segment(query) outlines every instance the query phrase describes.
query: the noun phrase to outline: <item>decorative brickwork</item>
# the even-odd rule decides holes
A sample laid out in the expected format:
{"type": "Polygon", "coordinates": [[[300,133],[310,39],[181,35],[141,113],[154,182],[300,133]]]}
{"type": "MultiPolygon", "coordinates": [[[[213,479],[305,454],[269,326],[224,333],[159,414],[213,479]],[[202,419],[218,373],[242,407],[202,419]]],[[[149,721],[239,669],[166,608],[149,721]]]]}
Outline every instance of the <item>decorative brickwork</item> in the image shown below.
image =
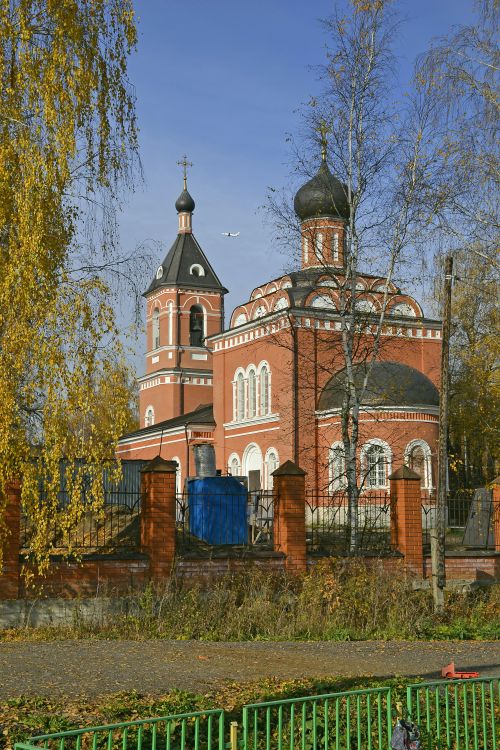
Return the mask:
{"type": "Polygon", "coordinates": [[[142,469],[141,487],[142,491],[141,528],[141,551],[147,554],[150,560],[150,574],[152,579],[158,580],[167,578],[171,573],[175,556],[176,479],[177,464],[173,461],[167,461],[158,456],[142,469]]]}
{"type": "Polygon", "coordinates": [[[306,570],[306,543],[305,520],[305,472],[291,461],[287,461],[273,472],[274,484],[274,549],[285,554],[285,569],[292,572],[302,572],[306,570]]]}
{"type": "Polygon", "coordinates": [[[391,541],[393,545],[405,558],[405,565],[416,575],[421,576],[423,572],[423,553],[421,495],[421,477],[406,466],[402,466],[389,477],[390,483],[391,509],[391,541]]]}
{"type": "Polygon", "coordinates": [[[7,534],[3,547],[3,564],[0,577],[0,599],[16,599],[19,595],[20,571],[19,551],[20,539],[20,499],[21,489],[19,483],[10,483],[6,488],[6,497],[5,522],[7,534]]]}

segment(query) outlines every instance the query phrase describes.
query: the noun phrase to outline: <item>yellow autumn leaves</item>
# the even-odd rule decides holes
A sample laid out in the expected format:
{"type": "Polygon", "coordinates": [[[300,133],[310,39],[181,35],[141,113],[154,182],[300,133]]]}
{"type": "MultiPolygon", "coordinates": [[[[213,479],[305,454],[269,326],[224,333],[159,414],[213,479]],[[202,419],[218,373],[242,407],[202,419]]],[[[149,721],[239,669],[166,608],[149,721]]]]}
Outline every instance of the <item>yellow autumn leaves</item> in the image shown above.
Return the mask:
{"type": "MultiPolygon", "coordinates": [[[[116,206],[120,185],[130,181],[137,143],[134,103],[126,76],[128,56],[137,41],[131,0],[0,0],[0,488],[13,479],[22,479],[22,501],[36,529],[31,544],[32,561],[43,570],[56,530],[76,521],[83,512],[80,488],[84,472],[92,487],[96,508],[102,501],[101,478],[102,462],[113,457],[113,445],[129,420],[129,388],[108,287],[98,273],[102,253],[112,263],[113,222],[93,244],[81,230],[89,205],[116,206]],[[81,459],[86,466],[72,475],[69,484],[70,505],[63,513],[58,506],[61,459],[81,459]],[[88,249],[86,274],[74,274],[75,259],[84,240],[88,249]],[[107,394],[96,419],[96,396],[104,387],[107,394]],[[39,480],[44,473],[44,501],[40,503],[39,480]]],[[[0,492],[0,555],[2,546],[4,497],[0,492]]]]}

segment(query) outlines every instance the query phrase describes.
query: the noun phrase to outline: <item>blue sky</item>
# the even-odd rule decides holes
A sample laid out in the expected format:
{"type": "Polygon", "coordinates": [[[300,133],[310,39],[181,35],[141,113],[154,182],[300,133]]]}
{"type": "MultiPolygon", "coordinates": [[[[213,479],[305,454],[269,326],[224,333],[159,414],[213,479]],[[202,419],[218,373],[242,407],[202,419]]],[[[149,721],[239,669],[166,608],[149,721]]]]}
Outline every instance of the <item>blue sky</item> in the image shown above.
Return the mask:
{"type": "MultiPolygon", "coordinates": [[[[139,22],[139,48],[130,65],[130,76],[136,90],[145,183],[128,201],[121,220],[123,251],[130,251],[148,238],[163,243],[154,264],[159,263],[175,238],[178,219],[173,205],[182,187],[181,170],[175,163],[185,152],[194,164],[189,176],[189,189],[196,202],[193,231],[223,283],[230,291],[225,303],[227,312],[246,299],[254,286],[281,273],[286,259],[272,246],[271,233],[259,208],[265,200],[267,186],[280,187],[290,184],[291,156],[286,134],[299,132],[300,122],[297,109],[318,87],[312,67],[324,61],[325,36],[319,20],[331,14],[334,4],[331,0],[251,0],[192,0],[183,3],[170,0],[134,0],[139,22]],[[242,233],[235,239],[224,238],[220,233],[230,230],[242,233]]],[[[395,48],[399,66],[398,75],[401,92],[409,81],[414,57],[425,50],[431,39],[447,33],[453,24],[469,23],[472,18],[472,0],[397,0],[396,5],[405,21],[395,48]]],[[[142,339],[138,342],[139,358],[143,348],[142,339]]]]}

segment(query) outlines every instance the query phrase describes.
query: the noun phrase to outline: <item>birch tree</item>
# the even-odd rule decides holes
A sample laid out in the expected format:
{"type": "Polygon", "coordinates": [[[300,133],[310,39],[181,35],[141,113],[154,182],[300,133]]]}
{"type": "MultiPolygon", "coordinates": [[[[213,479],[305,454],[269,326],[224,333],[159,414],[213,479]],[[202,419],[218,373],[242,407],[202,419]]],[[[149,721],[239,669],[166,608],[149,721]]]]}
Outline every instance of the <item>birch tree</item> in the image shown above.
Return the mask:
{"type": "MultiPolygon", "coordinates": [[[[0,0],[0,403],[0,490],[10,481],[22,480],[22,504],[34,523],[35,532],[31,552],[40,569],[46,568],[51,537],[77,521],[83,511],[81,499],[82,468],[68,476],[70,503],[64,510],[58,504],[61,459],[81,460],[92,483],[95,508],[102,505],[101,473],[103,460],[113,458],[113,446],[130,416],[130,390],[124,387],[126,367],[114,313],[113,290],[105,271],[124,276],[126,261],[117,257],[115,213],[124,185],[132,185],[137,164],[137,135],[133,92],[127,77],[127,60],[137,41],[132,0],[0,0]],[[91,419],[95,394],[104,384],[108,394],[101,420],[91,419]],[[38,481],[43,470],[45,499],[40,503],[38,481]]],[[[0,522],[6,500],[0,491],[0,522]]],[[[6,530],[0,525],[0,552],[6,530]]]]}
{"type": "MultiPolygon", "coordinates": [[[[397,65],[392,53],[392,44],[399,27],[390,0],[351,0],[324,22],[327,41],[327,63],[319,70],[323,91],[311,100],[304,116],[305,147],[296,149],[297,172],[311,177],[317,167],[316,155],[322,149],[334,175],[344,184],[349,213],[346,229],[343,273],[324,265],[324,274],[332,274],[339,289],[340,342],[329,341],[332,352],[332,374],[339,372],[342,384],[341,430],[345,464],[345,482],[349,507],[350,547],[353,552],[357,549],[358,503],[364,479],[359,457],[360,414],[373,366],[380,354],[392,284],[411,254],[415,264],[417,247],[423,243],[426,224],[435,197],[430,189],[435,154],[426,147],[432,104],[415,93],[399,101],[394,99],[394,71],[397,65]],[[361,273],[371,271],[384,280],[377,310],[367,311],[361,303],[357,282],[361,273]],[[355,375],[361,363],[363,375],[361,379],[355,375]]],[[[281,199],[271,192],[269,206],[281,242],[297,244],[297,222],[281,199]]]]}

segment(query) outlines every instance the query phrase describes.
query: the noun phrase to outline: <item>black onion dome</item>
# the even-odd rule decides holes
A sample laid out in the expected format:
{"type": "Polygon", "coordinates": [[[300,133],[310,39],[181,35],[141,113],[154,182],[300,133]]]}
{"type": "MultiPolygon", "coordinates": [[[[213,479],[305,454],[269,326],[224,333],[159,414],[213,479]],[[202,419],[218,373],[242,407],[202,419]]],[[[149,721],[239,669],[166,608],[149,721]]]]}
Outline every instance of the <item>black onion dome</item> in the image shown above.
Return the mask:
{"type": "Polygon", "coordinates": [[[319,216],[332,216],[346,220],[349,216],[349,208],[347,198],[347,187],[340,182],[329,170],[327,163],[323,161],[316,175],[299,189],[295,196],[294,207],[296,213],[302,221],[319,216]]]}
{"type": "Polygon", "coordinates": [[[187,189],[184,189],[176,201],[175,206],[178,213],[183,212],[193,212],[195,208],[195,202],[190,194],[187,189]]]}
{"type": "MultiPolygon", "coordinates": [[[[371,408],[399,406],[428,407],[439,407],[439,393],[436,387],[428,377],[418,370],[407,365],[389,361],[380,361],[373,364],[368,380],[362,404],[371,408]]],[[[318,410],[324,411],[341,407],[345,388],[345,373],[341,371],[333,376],[327,383],[323,389],[318,402],[318,410]]],[[[366,371],[366,364],[354,365],[354,381],[357,389],[361,388],[366,371]]]]}

